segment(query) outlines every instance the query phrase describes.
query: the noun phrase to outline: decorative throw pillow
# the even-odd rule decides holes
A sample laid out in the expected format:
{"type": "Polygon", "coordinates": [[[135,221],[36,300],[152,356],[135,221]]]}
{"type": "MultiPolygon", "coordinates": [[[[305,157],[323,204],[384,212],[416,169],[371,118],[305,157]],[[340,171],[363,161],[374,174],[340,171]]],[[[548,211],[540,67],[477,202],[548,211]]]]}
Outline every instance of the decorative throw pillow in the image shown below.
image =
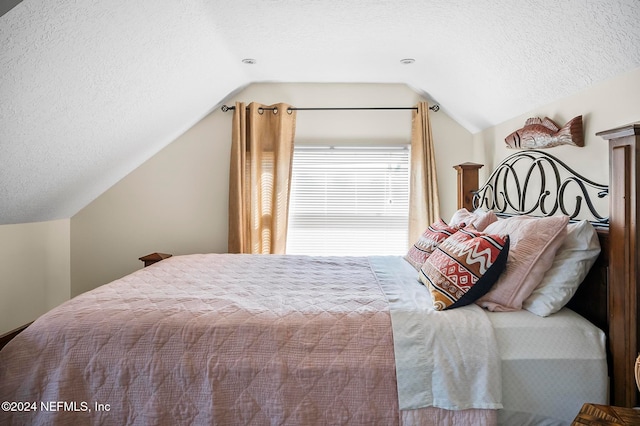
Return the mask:
{"type": "Polygon", "coordinates": [[[460,230],[440,244],[425,262],[420,271],[419,277],[422,283],[429,288],[432,296],[434,309],[439,310],[451,309],[472,303],[488,292],[505,268],[509,251],[509,236],[483,234],[470,226],[460,230]]]}
{"type": "Polygon", "coordinates": [[[417,242],[413,245],[405,256],[405,258],[415,269],[419,270],[426,260],[440,243],[453,234],[458,230],[458,228],[448,226],[441,218],[428,227],[419,238],[417,242]]]}
{"type": "Polygon", "coordinates": [[[568,216],[554,216],[541,218],[526,216],[515,216],[507,219],[498,220],[487,227],[484,232],[494,234],[508,234],[510,238],[510,249],[506,269],[492,289],[477,302],[481,306],[492,311],[510,311],[522,309],[522,303],[526,300],[541,281],[543,276],[551,266],[556,253],[566,236],[568,216]]]}
{"type": "Polygon", "coordinates": [[[499,219],[492,210],[486,211],[481,209],[477,209],[470,213],[465,207],[456,211],[449,222],[449,226],[454,227],[464,227],[465,225],[473,225],[477,230],[482,231],[490,224],[497,221],[499,219]]]}
{"type": "Polygon", "coordinates": [[[585,220],[567,225],[567,235],[563,243],[556,253],[551,267],[544,275],[541,282],[523,304],[523,308],[539,316],[546,317],[558,311],[567,304],[592,267],[600,253],[601,249],[596,230],[589,221],[585,220]]]}

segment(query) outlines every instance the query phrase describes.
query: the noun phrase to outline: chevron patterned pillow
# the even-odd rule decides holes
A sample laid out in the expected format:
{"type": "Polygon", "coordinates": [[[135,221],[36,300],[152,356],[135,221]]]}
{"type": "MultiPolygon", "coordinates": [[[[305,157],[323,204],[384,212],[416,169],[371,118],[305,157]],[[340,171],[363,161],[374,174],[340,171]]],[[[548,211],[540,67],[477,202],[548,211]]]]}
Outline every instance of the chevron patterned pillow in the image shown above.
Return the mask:
{"type": "Polygon", "coordinates": [[[426,260],[420,270],[419,279],[430,291],[432,296],[434,309],[439,310],[451,309],[467,305],[474,302],[488,292],[496,281],[506,266],[509,249],[509,235],[490,235],[477,231],[472,225],[460,230],[442,242],[426,260]]]}

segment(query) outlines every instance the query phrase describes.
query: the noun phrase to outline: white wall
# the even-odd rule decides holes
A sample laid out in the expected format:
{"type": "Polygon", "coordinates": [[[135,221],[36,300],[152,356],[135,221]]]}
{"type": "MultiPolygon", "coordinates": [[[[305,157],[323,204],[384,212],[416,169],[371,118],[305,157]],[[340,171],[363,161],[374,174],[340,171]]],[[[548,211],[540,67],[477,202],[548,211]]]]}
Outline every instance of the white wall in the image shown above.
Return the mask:
{"type": "Polygon", "coordinates": [[[56,221],[11,225],[0,225],[0,334],[32,321],[50,309],[70,298],[70,219],[56,221]]]}
{"type": "MultiPolygon", "coordinates": [[[[120,277],[142,266],[139,257],[156,251],[177,254],[200,252],[226,252],[227,246],[228,169],[232,113],[216,109],[183,135],[106,192],[71,219],[71,259],[72,295],[78,294],[120,277]]],[[[264,83],[251,85],[224,101],[229,106],[236,101],[270,103],[284,102],[300,107],[369,106],[413,106],[422,98],[403,84],[284,84],[264,83]]],[[[306,143],[317,141],[351,141],[355,143],[365,140],[408,142],[410,138],[411,111],[299,111],[297,117],[296,141],[306,143]]],[[[471,159],[472,151],[472,135],[442,112],[431,114],[438,168],[442,216],[448,218],[456,208],[455,173],[451,166],[471,159]]]]}
{"type": "MultiPolygon", "coordinates": [[[[284,102],[298,107],[413,106],[424,99],[420,95],[404,84],[268,84],[252,84],[233,100],[249,101],[253,100],[266,104],[284,102]]],[[[308,143],[333,141],[349,143],[394,142],[405,144],[409,143],[411,135],[411,111],[407,110],[387,111],[298,111],[296,123],[296,143],[308,143]]],[[[457,201],[454,165],[471,160],[473,135],[442,111],[429,113],[436,153],[442,216],[448,219],[455,211],[457,201]]]]}
{"type": "Polygon", "coordinates": [[[640,121],[640,68],[631,72],[617,78],[597,84],[577,94],[543,106],[474,135],[474,161],[485,164],[481,176],[486,177],[489,171],[504,158],[517,151],[506,148],[504,138],[524,125],[527,118],[548,116],[558,124],[563,125],[572,118],[578,115],[583,115],[585,146],[580,148],[565,145],[545,150],[564,161],[579,173],[599,183],[607,184],[609,180],[608,147],[607,142],[595,133],[604,131],[635,122],[640,121]]]}
{"type": "Polygon", "coordinates": [[[214,113],[207,116],[175,141],[139,167],[71,218],[71,257],[72,295],[76,295],[132,272],[143,265],[137,258],[153,252],[180,254],[199,252],[225,252],[227,247],[227,213],[230,123],[222,113],[214,113]]]}

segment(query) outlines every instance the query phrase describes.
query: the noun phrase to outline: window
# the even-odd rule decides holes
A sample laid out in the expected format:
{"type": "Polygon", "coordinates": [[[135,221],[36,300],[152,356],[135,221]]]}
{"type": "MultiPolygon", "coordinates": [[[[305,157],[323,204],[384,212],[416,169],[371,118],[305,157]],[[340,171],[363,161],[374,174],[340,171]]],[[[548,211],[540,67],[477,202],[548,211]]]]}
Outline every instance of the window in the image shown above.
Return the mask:
{"type": "Polygon", "coordinates": [[[294,151],[287,244],[287,254],[328,255],[357,255],[390,254],[399,255],[407,252],[408,238],[409,146],[397,146],[390,147],[296,147],[294,151]]]}

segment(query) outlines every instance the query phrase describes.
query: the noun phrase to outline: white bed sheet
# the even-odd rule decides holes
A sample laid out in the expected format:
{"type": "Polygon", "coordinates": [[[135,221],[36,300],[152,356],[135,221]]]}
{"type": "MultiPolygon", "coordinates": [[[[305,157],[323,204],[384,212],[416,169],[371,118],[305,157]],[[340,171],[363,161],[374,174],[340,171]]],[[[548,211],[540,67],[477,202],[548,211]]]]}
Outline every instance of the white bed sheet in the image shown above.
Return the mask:
{"type": "Polygon", "coordinates": [[[435,407],[451,410],[480,409],[502,409],[501,398],[500,359],[498,353],[498,347],[491,324],[482,308],[473,304],[449,311],[438,311],[434,309],[430,292],[420,283],[416,281],[416,270],[402,258],[387,256],[373,256],[368,259],[389,302],[393,334],[399,405],[401,410],[435,407]]]}

